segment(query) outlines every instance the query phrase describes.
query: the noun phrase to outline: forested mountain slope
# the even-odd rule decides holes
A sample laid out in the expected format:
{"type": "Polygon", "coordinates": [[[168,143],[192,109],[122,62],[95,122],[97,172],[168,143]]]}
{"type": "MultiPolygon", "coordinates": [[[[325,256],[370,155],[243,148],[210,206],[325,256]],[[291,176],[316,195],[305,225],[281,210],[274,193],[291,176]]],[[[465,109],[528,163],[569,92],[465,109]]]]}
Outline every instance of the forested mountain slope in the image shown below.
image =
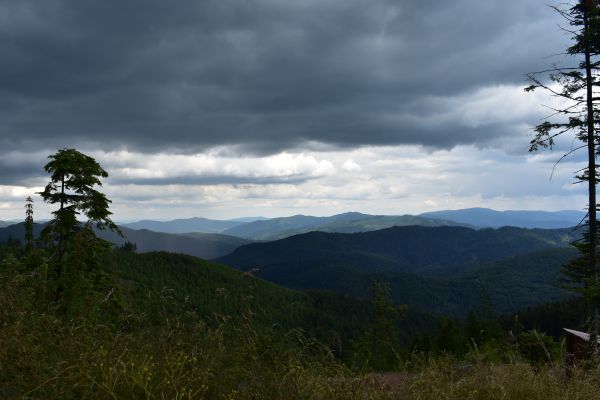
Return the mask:
{"type": "Polygon", "coordinates": [[[255,268],[257,276],[297,289],[327,289],[362,297],[367,296],[370,283],[374,280],[382,280],[390,283],[394,300],[399,304],[410,304],[437,313],[463,316],[481,303],[483,296],[489,296],[496,312],[511,312],[540,303],[564,299],[570,294],[556,286],[561,266],[578,254],[567,245],[571,239],[568,230],[532,230],[513,228],[475,230],[455,227],[430,228],[416,227],[398,227],[375,232],[356,234],[330,234],[316,232],[267,243],[258,243],[244,246],[217,261],[245,270],[255,268]]]}
{"type": "MultiPolygon", "coordinates": [[[[123,238],[115,232],[105,231],[97,231],[98,236],[116,245],[122,245],[127,241],[136,244],[137,252],[164,251],[187,254],[206,259],[216,258],[231,252],[241,245],[250,243],[250,241],[228,235],[195,233],[191,234],[172,234],[142,230],[137,230],[121,227],[123,238]]],[[[20,223],[0,229],[0,242],[12,238],[22,242],[24,237],[24,224],[20,223]]],[[[34,224],[34,233],[37,238],[45,225],[39,224],[34,224]]]]}
{"type": "MultiPolygon", "coordinates": [[[[225,316],[236,319],[244,318],[244,313],[248,311],[259,326],[277,326],[283,331],[301,327],[308,335],[326,341],[330,340],[331,332],[336,332],[336,337],[347,347],[351,339],[356,340],[364,330],[370,319],[369,300],[360,300],[338,293],[319,291],[302,292],[283,287],[229,267],[181,254],[158,252],[139,254],[121,251],[115,251],[107,256],[104,267],[123,281],[131,301],[138,304],[139,309],[148,311],[154,308],[163,306],[159,298],[149,299],[148,292],[158,293],[166,288],[176,299],[193,307],[200,316],[210,318],[225,316]]],[[[432,329],[434,324],[434,317],[411,307],[399,322],[402,333],[402,340],[406,343],[416,336],[432,329]]]]}
{"type": "Polygon", "coordinates": [[[462,227],[430,227],[408,226],[391,228],[377,231],[351,234],[313,232],[267,243],[256,243],[240,247],[230,254],[219,259],[219,261],[242,269],[253,267],[261,268],[269,265],[291,262],[307,265],[314,261],[342,264],[348,263],[366,271],[410,271],[421,272],[425,270],[443,268],[471,263],[495,261],[552,247],[567,247],[573,238],[570,230],[552,230],[509,228],[476,230],[462,227]]]}

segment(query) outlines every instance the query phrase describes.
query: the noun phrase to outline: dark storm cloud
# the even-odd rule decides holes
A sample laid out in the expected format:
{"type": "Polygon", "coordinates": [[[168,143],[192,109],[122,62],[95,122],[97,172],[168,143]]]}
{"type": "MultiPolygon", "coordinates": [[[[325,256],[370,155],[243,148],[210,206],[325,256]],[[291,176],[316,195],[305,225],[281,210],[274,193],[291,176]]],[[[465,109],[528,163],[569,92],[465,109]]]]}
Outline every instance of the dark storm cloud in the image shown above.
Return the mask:
{"type": "Polygon", "coordinates": [[[203,175],[201,176],[179,176],[163,178],[131,178],[125,177],[111,178],[111,184],[128,184],[151,185],[179,184],[182,185],[234,185],[257,185],[280,184],[299,184],[317,178],[305,175],[301,175],[286,177],[269,176],[261,177],[253,177],[222,175],[203,175]]]}
{"type": "Polygon", "coordinates": [[[8,0],[0,1],[0,45],[4,52],[0,64],[0,146],[5,149],[30,149],[84,146],[106,149],[124,147],[144,152],[164,150],[196,151],[219,145],[235,145],[244,151],[270,152],[316,142],[344,147],[368,144],[419,144],[446,149],[458,144],[483,144],[506,133],[504,126],[469,127],[459,121],[423,123],[423,116],[436,115],[440,110],[427,98],[462,95],[485,85],[523,83],[523,73],[545,67],[550,61],[541,56],[558,53],[567,39],[556,27],[556,15],[537,0],[480,1],[476,0],[437,1],[333,0],[239,0],[169,1],[147,0],[8,0]]]}
{"type": "Polygon", "coordinates": [[[34,152],[30,153],[6,152],[0,150],[0,185],[16,185],[37,186],[45,185],[47,180],[47,175],[42,168],[47,163],[46,155],[34,152]]]}

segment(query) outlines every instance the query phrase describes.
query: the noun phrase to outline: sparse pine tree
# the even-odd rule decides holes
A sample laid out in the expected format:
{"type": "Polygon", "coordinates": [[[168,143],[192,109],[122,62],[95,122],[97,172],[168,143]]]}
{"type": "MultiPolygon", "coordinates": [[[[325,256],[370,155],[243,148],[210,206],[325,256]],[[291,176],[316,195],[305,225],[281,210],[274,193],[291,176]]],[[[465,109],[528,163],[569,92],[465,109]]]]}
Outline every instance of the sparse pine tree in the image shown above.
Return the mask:
{"type": "Polygon", "coordinates": [[[92,158],[74,149],[62,149],[49,157],[50,161],[44,167],[46,171],[51,174],[51,179],[44,191],[40,193],[45,202],[52,204],[59,204],[59,208],[52,213],[54,217],[42,232],[42,237],[48,243],[51,250],[50,261],[53,266],[54,279],[56,283],[56,300],[60,299],[62,292],[69,287],[73,286],[73,280],[82,273],[83,265],[91,266],[102,251],[111,247],[107,242],[96,237],[93,227],[121,232],[110,217],[109,205],[111,201],[94,187],[103,185],[99,179],[108,177],[108,173],[92,158]],[[66,266],[72,276],[62,277],[66,266]],[[81,214],[88,220],[83,223],[76,218],[81,214]],[[78,271],[74,272],[71,267],[76,262],[80,267],[78,271]],[[72,258],[77,253],[77,259],[72,258]]]}
{"type": "Polygon", "coordinates": [[[600,17],[599,0],[580,0],[567,9],[554,8],[572,27],[566,31],[572,34],[573,44],[567,50],[567,54],[576,57],[577,64],[569,67],[552,66],[551,70],[528,74],[528,78],[531,83],[525,90],[529,92],[541,87],[563,101],[565,105],[561,108],[555,109],[550,117],[535,127],[535,136],[530,145],[530,151],[535,151],[541,148],[553,148],[557,137],[567,132],[572,132],[583,144],[562,155],[561,160],[580,149],[587,150],[587,166],[575,174],[576,181],[588,183],[588,205],[587,228],[581,240],[576,246],[581,251],[581,259],[565,266],[565,279],[568,286],[584,295],[591,305],[590,318],[591,345],[590,352],[598,356],[598,338],[600,325],[598,307],[600,300],[600,288],[598,276],[598,231],[596,189],[598,178],[596,156],[600,153],[598,131],[600,120],[600,98],[599,94],[600,80],[600,17]]]}
{"type": "Polygon", "coordinates": [[[33,221],[33,200],[30,195],[26,198],[25,211],[26,216],[25,221],[25,234],[26,250],[27,254],[31,254],[33,250],[34,246],[33,221]]]}
{"type": "Polygon", "coordinates": [[[400,336],[397,325],[399,320],[406,311],[406,307],[395,305],[390,295],[390,288],[388,282],[376,281],[372,281],[371,290],[371,298],[370,305],[371,321],[363,337],[354,344],[355,352],[358,362],[366,365],[375,370],[389,370],[397,367],[399,358],[400,342],[400,336]]]}

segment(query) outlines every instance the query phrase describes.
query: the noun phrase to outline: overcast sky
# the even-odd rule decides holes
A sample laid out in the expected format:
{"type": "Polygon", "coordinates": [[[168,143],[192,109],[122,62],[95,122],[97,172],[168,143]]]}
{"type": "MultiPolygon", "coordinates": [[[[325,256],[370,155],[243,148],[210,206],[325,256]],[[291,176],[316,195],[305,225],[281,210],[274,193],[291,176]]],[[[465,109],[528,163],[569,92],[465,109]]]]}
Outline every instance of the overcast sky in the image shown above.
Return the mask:
{"type": "MultiPolygon", "coordinates": [[[[0,205],[0,220],[22,218],[24,197],[41,190],[48,178],[42,170],[48,155],[61,148],[75,148],[96,158],[110,174],[102,190],[111,198],[116,220],[163,219],[197,216],[222,219],[244,216],[328,215],[349,210],[378,214],[399,214],[479,206],[500,209],[584,209],[586,188],[573,185],[572,173],[581,167],[581,155],[564,161],[549,178],[555,161],[574,144],[567,137],[554,152],[527,153],[532,128],[556,101],[543,93],[525,94],[525,74],[565,60],[556,54],[563,52],[571,39],[559,27],[562,21],[542,0],[480,1],[386,0],[0,0],[0,205]]],[[[36,197],[36,217],[47,218],[49,209],[36,197]]]]}

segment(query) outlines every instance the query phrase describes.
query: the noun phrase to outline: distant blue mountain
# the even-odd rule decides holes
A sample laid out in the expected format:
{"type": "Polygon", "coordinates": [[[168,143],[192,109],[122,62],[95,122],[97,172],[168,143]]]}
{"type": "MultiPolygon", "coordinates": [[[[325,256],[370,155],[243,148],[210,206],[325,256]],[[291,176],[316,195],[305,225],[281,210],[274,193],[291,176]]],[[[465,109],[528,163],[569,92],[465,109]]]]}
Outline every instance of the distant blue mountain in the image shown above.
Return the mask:
{"type": "Polygon", "coordinates": [[[576,225],[585,217],[586,213],[581,211],[575,211],[571,210],[550,212],[546,211],[500,211],[484,208],[469,208],[465,209],[437,211],[420,214],[420,217],[451,220],[458,223],[467,224],[478,227],[489,227],[496,228],[504,226],[510,226],[526,228],[538,228],[551,229],[572,227],[576,225]]]}
{"type": "Polygon", "coordinates": [[[257,221],[237,226],[226,230],[221,233],[253,240],[274,240],[314,231],[344,233],[351,233],[373,231],[390,227],[415,225],[422,226],[442,226],[465,225],[449,221],[408,215],[397,216],[379,215],[371,215],[354,212],[349,212],[327,217],[320,217],[300,215],[257,221]]]}
{"type": "Polygon", "coordinates": [[[269,218],[260,216],[256,216],[258,217],[247,217],[235,218],[228,220],[231,221],[246,223],[257,221],[260,221],[269,220],[269,218]]]}
{"type": "Polygon", "coordinates": [[[97,232],[98,236],[114,244],[121,245],[126,241],[136,243],[137,247],[137,251],[141,253],[153,251],[164,251],[187,254],[206,259],[215,258],[230,253],[240,246],[250,242],[240,238],[214,233],[193,233],[177,234],[158,232],[143,229],[139,230],[129,229],[125,227],[120,227],[125,237],[121,237],[114,232],[106,231],[101,231],[97,232]]]}
{"type": "Polygon", "coordinates": [[[243,224],[245,222],[230,220],[215,220],[197,217],[193,218],[183,219],[178,219],[170,221],[164,221],[144,220],[120,225],[133,229],[145,229],[157,232],[174,233],[188,233],[192,232],[213,233],[219,233],[227,229],[243,224]]]}
{"type": "MultiPolygon", "coordinates": [[[[96,231],[97,236],[116,245],[121,245],[128,241],[136,244],[138,252],[142,253],[154,251],[165,251],[186,254],[206,259],[216,258],[230,253],[240,246],[250,243],[250,241],[235,237],[213,233],[193,233],[177,234],[158,232],[143,229],[136,230],[121,226],[123,237],[119,236],[116,232],[106,231],[96,231]]],[[[0,227],[0,242],[6,241],[10,238],[24,242],[25,228],[23,222],[5,227],[0,227]]],[[[35,237],[39,237],[40,233],[45,225],[34,223],[33,231],[35,237]]]]}

